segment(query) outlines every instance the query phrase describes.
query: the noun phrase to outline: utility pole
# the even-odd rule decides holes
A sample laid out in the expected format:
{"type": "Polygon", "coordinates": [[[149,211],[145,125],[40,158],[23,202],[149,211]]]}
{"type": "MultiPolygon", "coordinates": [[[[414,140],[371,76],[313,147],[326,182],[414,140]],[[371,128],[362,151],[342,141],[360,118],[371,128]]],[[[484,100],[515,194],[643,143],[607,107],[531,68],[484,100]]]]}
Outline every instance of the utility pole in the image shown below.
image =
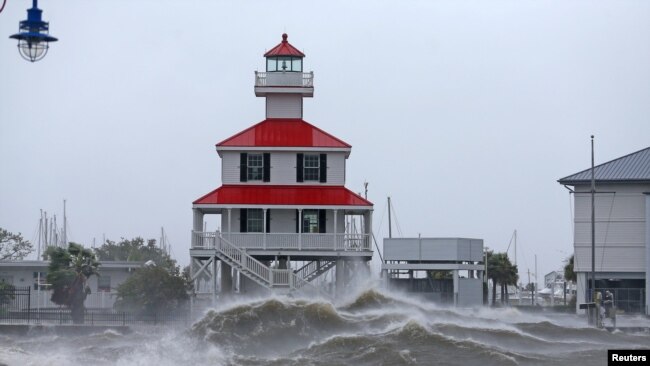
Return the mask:
{"type": "Polygon", "coordinates": [[[368,184],[370,184],[366,181],[365,183],[364,181],[364,195],[365,199],[367,199],[368,189],[368,184]]]}
{"type": "MultiPolygon", "coordinates": [[[[534,284],[530,290],[531,294],[531,305],[534,305],[534,296],[533,298],[534,284]]],[[[529,269],[527,270],[528,276],[528,280],[529,288],[531,283],[530,280],[530,271],[529,269]]]]}
{"type": "Polygon", "coordinates": [[[63,247],[66,247],[67,245],[67,225],[66,206],[66,201],[64,198],[63,203],[63,210],[64,218],[62,235],[63,237],[63,247]]]}
{"type": "Polygon", "coordinates": [[[537,260],[537,256],[535,253],[535,274],[534,272],[535,280],[535,305],[537,305],[536,297],[537,297],[538,280],[537,260]]]}
{"type": "MultiPolygon", "coordinates": [[[[591,290],[589,299],[592,304],[595,300],[594,294],[595,296],[595,184],[594,161],[594,135],[591,135],[591,267],[591,290]]],[[[591,313],[590,320],[591,324],[595,324],[594,317],[595,312],[593,308],[590,312],[591,313]]]]}

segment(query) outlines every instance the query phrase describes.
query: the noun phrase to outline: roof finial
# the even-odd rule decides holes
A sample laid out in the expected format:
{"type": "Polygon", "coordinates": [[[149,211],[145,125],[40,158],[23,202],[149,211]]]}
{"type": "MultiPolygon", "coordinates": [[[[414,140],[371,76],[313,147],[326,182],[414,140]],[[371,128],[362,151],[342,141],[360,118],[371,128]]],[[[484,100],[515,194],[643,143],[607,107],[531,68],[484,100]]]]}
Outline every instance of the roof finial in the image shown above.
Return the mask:
{"type": "Polygon", "coordinates": [[[288,35],[286,34],[288,33],[283,33],[282,36],[283,41],[281,42],[287,42],[288,35]]]}

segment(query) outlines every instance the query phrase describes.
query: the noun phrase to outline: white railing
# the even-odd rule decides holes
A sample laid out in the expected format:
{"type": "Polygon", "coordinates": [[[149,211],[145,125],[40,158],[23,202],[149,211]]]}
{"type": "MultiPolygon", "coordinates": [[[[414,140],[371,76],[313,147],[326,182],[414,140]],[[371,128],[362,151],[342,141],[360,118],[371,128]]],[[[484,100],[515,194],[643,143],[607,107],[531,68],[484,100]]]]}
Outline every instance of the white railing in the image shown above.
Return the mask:
{"type": "Polygon", "coordinates": [[[202,232],[193,232],[193,245],[200,245],[195,248],[214,248],[224,257],[233,262],[236,268],[251,274],[256,278],[262,281],[267,287],[271,288],[278,287],[289,288],[293,290],[298,289],[305,288],[316,292],[327,297],[328,295],[305,280],[300,277],[290,269],[272,269],[267,266],[246,253],[244,249],[237,246],[225,238],[223,234],[219,232],[206,233],[202,232]]]}
{"type": "MultiPolygon", "coordinates": [[[[84,302],[84,306],[87,308],[113,308],[117,296],[117,292],[94,291],[88,294],[84,302]]],[[[52,291],[50,290],[42,290],[40,291],[32,289],[30,295],[30,305],[32,309],[51,308],[58,308],[62,306],[56,304],[51,301],[52,291]]]]}
{"type": "Polygon", "coordinates": [[[322,271],[328,270],[333,267],[334,261],[312,261],[307,264],[299,269],[295,271],[296,276],[301,279],[308,281],[308,277],[309,277],[315,273],[322,271]]]}
{"type": "Polygon", "coordinates": [[[369,234],[335,234],[329,233],[317,234],[305,233],[301,234],[291,233],[240,233],[224,234],[217,232],[203,232],[193,231],[192,238],[192,249],[214,249],[219,243],[221,236],[225,238],[237,248],[248,249],[281,250],[303,250],[307,251],[311,250],[354,251],[368,251],[372,250],[369,234]]]}
{"type": "Polygon", "coordinates": [[[296,87],[313,88],[313,79],[314,77],[313,72],[306,73],[298,72],[259,72],[255,71],[255,87],[296,87]]]}

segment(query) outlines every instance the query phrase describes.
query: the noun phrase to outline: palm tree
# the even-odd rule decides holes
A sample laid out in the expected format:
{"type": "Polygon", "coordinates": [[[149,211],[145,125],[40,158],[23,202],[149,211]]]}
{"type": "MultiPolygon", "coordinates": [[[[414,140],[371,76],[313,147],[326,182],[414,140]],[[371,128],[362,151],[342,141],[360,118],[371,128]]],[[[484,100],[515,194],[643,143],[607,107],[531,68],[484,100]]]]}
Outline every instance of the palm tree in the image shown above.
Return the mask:
{"type": "Polygon", "coordinates": [[[99,263],[91,250],[83,248],[80,244],[70,243],[67,249],[56,247],[49,247],[46,252],[46,256],[51,260],[48,268],[47,281],[52,287],[52,294],[51,301],[59,305],[64,305],[70,309],[72,318],[75,324],[82,324],[84,321],[84,315],[85,311],[84,302],[87,296],[90,292],[87,282],[88,278],[93,275],[99,275],[98,272],[99,263]]]}
{"type": "Polygon", "coordinates": [[[577,278],[576,274],[574,271],[574,255],[572,255],[565,261],[567,262],[564,268],[564,277],[566,281],[571,281],[576,282],[577,278]]]}
{"type": "Polygon", "coordinates": [[[517,267],[511,263],[506,253],[494,253],[490,251],[488,254],[488,278],[493,280],[492,297],[492,301],[493,307],[496,303],[496,290],[497,284],[501,284],[501,300],[502,304],[505,303],[507,295],[507,285],[516,285],[518,278],[518,272],[517,267]]]}

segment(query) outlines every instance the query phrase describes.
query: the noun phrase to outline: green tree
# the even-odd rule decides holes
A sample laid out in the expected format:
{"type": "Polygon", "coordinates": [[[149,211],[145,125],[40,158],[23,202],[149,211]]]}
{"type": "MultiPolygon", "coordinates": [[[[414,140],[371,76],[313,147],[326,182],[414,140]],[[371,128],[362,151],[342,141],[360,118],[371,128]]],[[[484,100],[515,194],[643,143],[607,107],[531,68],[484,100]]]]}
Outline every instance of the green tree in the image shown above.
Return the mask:
{"type": "Polygon", "coordinates": [[[51,285],[52,291],[51,301],[59,305],[64,305],[70,309],[72,318],[75,324],[80,324],[84,322],[84,315],[85,311],[84,302],[87,296],[90,292],[87,282],[88,278],[93,275],[98,275],[98,271],[99,263],[91,250],[83,248],[82,245],[70,242],[67,249],[56,247],[49,247],[46,252],[46,256],[50,261],[48,268],[47,281],[51,285]]]}
{"type": "Polygon", "coordinates": [[[192,290],[191,280],[189,278],[189,272],[183,271],[182,274],[176,266],[172,270],[161,266],[153,265],[149,265],[138,269],[124,282],[117,287],[117,299],[114,307],[119,310],[124,310],[133,311],[146,314],[157,314],[177,310],[186,306],[189,299],[188,293],[192,290]]]}
{"type": "Polygon", "coordinates": [[[23,239],[20,233],[14,234],[4,229],[0,228],[0,261],[5,260],[21,260],[34,250],[31,243],[23,239]]]}
{"type": "MultiPolygon", "coordinates": [[[[11,284],[7,283],[3,280],[0,280],[0,306],[3,305],[9,304],[14,298],[15,300],[15,287],[11,284]]],[[[0,309],[1,312],[3,310],[1,309],[0,309]]]]}
{"type": "Polygon", "coordinates": [[[98,259],[102,261],[133,261],[146,262],[150,260],[154,262],[157,266],[161,266],[171,270],[176,266],[176,261],[172,259],[169,255],[156,245],[156,240],[150,238],[145,245],[144,238],[137,237],[130,240],[123,238],[118,242],[107,240],[101,247],[94,249],[98,259]]]}
{"type": "Polygon", "coordinates": [[[571,255],[568,259],[567,257],[566,263],[564,267],[564,277],[566,281],[570,281],[575,282],[577,281],[577,277],[575,272],[574,271],[574,255],[571,255]]]}
{"type": "Polygon", "coordinates": [[[511,263],[506,253],[493,253],[492,251],[488,251],[487,255],[488,269],[488,278],[492,280],[493,284],[492,293],[492,304],[496,305],[496,295],[497,283],[501,288],[501,303],[505,303],[507,296],[507,285],[516,285],[518,280],[518,272],[517,267],[511,263]]]}

